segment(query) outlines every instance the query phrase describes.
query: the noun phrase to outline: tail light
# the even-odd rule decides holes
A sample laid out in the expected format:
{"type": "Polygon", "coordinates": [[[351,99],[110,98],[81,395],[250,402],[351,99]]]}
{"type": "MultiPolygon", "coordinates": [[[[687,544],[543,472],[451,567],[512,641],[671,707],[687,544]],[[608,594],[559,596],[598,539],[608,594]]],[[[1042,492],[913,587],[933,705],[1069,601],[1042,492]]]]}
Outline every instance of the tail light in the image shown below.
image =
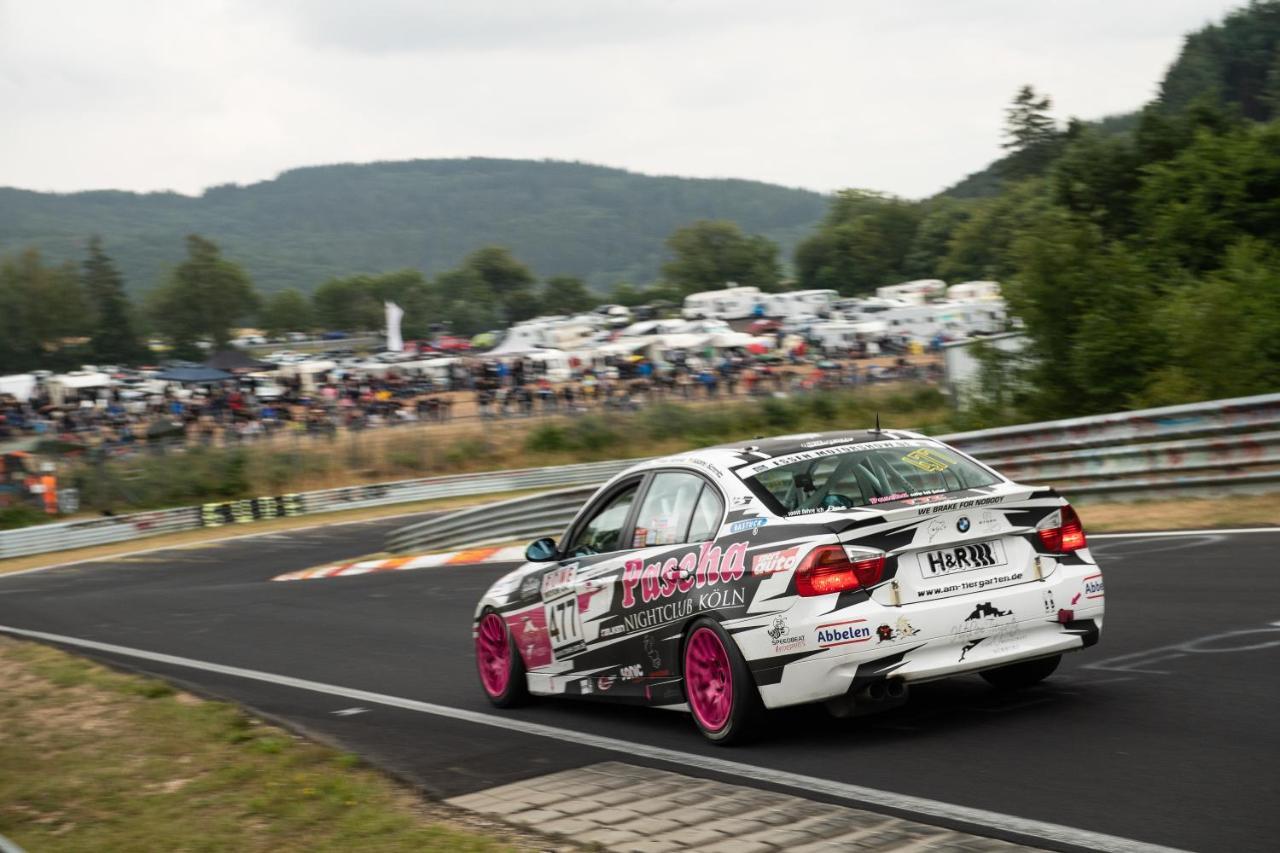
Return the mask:
{"type": "Polygon", "coordinates": [[[885,553],[868,549],[853,549],[838,545],[824,545],[811,550],[796,569],[797,595],[808,597],[841,592],[862,587],[869,588],[879,583],[883,575],[886,558],[885,553]]]}
{"type": "Polygon", "coordinates": [[[1045,549],[1053,553],[1069,553],[1086,547],[1087,543],[1084,529],[1078,514],[1069,504],[1065,504],[1041,522],[1036,530],[1045,549]]]}

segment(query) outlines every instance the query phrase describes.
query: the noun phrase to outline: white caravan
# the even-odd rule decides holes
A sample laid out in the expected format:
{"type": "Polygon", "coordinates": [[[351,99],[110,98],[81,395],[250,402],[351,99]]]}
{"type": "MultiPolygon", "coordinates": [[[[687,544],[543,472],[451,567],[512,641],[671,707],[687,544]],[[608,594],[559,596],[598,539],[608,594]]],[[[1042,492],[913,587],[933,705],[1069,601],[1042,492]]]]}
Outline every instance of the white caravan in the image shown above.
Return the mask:
{"type": "Polygon", "coordinates": [[[928,301],[942,298],[946,295],[947,287],[946,282],[939,280],[917,280],[893,285],[879,287],[876,291],[876,296],[885,299],[898,299],[915,304],[921,304],[928,301]]]}
{"type": "Polygon", "coordinates": [[[947,299],[954,301],[996,300],[1001,299],[1001,291],[999,283],[992,281],[971,281],[950,286],[947,290],[947,299]]]}
{"type": "Polygon", "coordinates": [[[793,319],[806,315],[821,316],[830,312],[838,295],[835,290],[823,289],[816,289],[767,294],[763,296],[765,315],[772,318],[793,319]]]}
{"type": "Polygon", "coordinates": [[[714,318],[727,320],[748,318],[754,315],[757,307],[765,304],[765,296],[755,286],[739,286],[730,284],[726,289],[692,294],[685,298],[681,315],[689,320],[714,318]]]}

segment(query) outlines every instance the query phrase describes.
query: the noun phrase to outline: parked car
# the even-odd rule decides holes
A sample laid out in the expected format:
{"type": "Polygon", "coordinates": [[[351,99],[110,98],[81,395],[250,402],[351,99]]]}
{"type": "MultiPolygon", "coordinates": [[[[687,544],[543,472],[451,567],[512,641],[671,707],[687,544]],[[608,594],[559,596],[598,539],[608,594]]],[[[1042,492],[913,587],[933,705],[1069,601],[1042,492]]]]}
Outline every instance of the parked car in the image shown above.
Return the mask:
{"type": "Polygon", "coordinates": [[[494,706],[507,707],[535,695],[586,697],[689,711],[701,732],[714,743],[732,743],[754,733],[766,709],[820,702],[841,717],[901,706],[915,682],[976,673],[999,688],[1025,687],[1051,675],[1064,654],[1098,642],[1104,613],[1103,582],[1076,511],[1050,488],[1017,484],[956,449],[913,432],[880,430],[797,435],[717,447],[644,462],[613,478],[593,496],[559,539],[540,539],[527,547],[526,563],[492,584],[478,603],[473,629],[481,687],[494,706]]]}

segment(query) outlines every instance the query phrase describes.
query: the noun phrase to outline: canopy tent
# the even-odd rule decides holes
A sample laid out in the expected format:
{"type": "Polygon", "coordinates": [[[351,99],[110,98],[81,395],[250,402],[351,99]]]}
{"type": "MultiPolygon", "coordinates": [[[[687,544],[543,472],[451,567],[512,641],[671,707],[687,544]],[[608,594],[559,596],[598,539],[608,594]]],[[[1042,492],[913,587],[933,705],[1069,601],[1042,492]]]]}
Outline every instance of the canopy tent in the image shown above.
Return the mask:
{"type": "Polygon", "coordinates": [[[275,368],[272,364],[255,359],[240,350],[231,349],[218,352],[203,363],[204,368],[226,371],[257,371],[275,368]]]}
{"type": "Polygon", "coordinates": [[[235,379],[232,374],[223,370],[206,367],[173,367],[160,372],[153,377],[157,380],[175,382],[182,384],[208,384],[235,379]]]}

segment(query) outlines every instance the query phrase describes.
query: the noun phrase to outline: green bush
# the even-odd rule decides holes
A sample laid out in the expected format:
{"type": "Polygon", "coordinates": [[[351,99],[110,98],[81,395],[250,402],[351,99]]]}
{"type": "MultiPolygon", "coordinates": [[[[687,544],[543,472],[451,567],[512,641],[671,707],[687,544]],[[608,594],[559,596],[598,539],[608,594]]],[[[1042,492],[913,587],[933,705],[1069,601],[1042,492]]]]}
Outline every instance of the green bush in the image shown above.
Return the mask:
{"type": "Polygon", "coordinates": [[[14,529],[41,523],[51,519],[48,515],[31,506],[23,504],[17,504],[9,507],[0,508],[0,530],[14,529]]]}

